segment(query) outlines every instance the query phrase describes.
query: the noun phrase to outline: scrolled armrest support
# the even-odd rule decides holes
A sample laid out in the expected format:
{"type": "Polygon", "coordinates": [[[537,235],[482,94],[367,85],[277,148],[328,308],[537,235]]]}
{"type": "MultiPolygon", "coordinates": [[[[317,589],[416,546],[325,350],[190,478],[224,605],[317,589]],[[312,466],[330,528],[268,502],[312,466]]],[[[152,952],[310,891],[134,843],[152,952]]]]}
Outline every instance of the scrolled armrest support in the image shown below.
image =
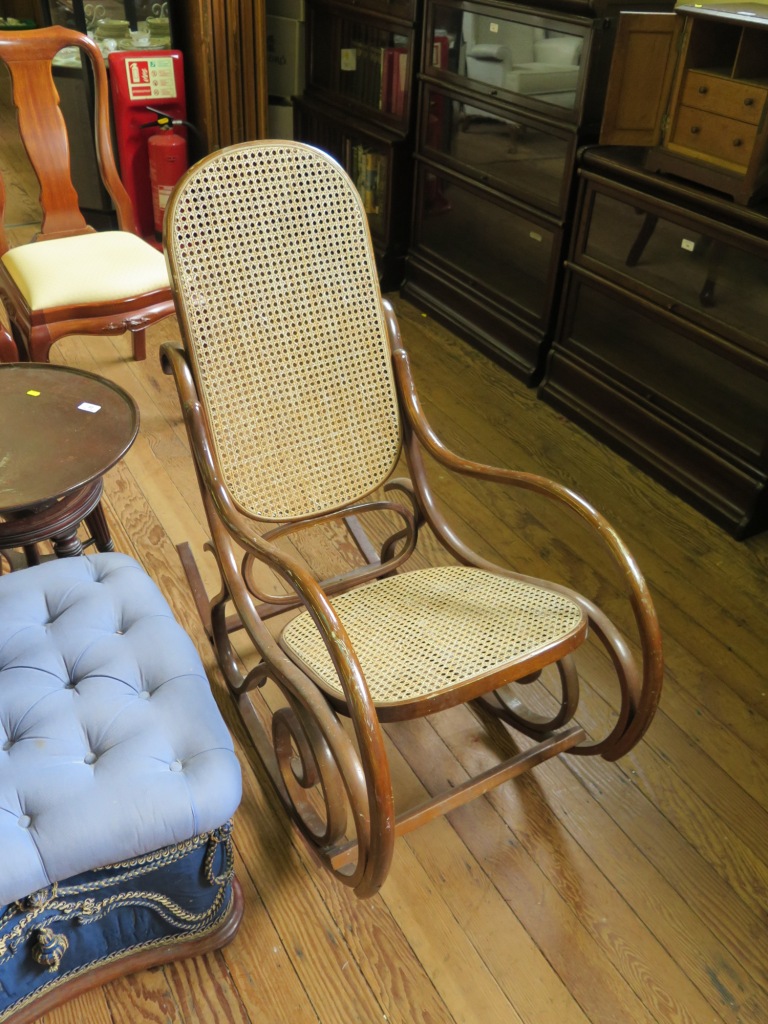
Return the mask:
{"type": "MultiPolygon", "coordinates": [[[[349,881],[361,897],[377,891],[388,871],[393,851],[395,814],[390,775],[381,727],[358,659],[347,633],[322,588],[299,562],[259,535],[233,503],[210,446],[204,411],[198,398],[194,380],[184,352],[179,347],[164,345],[162,351],[163,366],[175,377],[187,430],[215,543],[214,548],[223,574],[233,595],[237,594],[237,609],[246,628],[262,647],[268,646],[270,662],[283,670],[285,679],[302,697],[314,702],[323,700],[315,689],[302,686],[297,669],[283,653],[262,623],[246,589],[238,584],[239,574],[230,541],[234,540],[243,550],[270,567],[292,588],[313,619],[323,638],[343,688],[354,730],[363,771],[369,783],[359,790],[367,799],[369,823],[356,822],[359,838],[362,831],[370,845],[367,856],[360,856],[358,870],[349,881]]],[[[351,778],[354,773],[349,769],[346,777],[351,778]]]]}
{"type": "MultiPolygon", "coordinates": [[[[587,523],[602,541],[625,582],[642,649],[642,676],[638,680],[631,654],[622,637],[602,611],[580,595],[573,595],[586,607],[593,628],[608,650],[620,675],[626,680],[625,707],[615,728],[604,741],[587,748],[582,752],[599,753],[608,760],[615,760],[627,753],[642,737],[652,719],[659,702],[663,675],[663,657],[658,619],[645,579],[626,545],[605,517],[577,493],[554,481],[539,475],[490,466],[462,458],[446,447],[431,427],[423,411],[415,387],[408,357],[400,342],[399,330],[392,307],[384,301],[383,310],[389,333],[393,362],[406,428],[406,442],[411,460],[422,464],[420,447],[442,465],[456,473],[533,492],[555,502],[587,523]]],[[[471,552],[436,509],[428,488],[419,488],[419,499],[426,504],[425,513],[436,528],[441,541],[460,560],[495,570],[501,569],[471,552]]]]}

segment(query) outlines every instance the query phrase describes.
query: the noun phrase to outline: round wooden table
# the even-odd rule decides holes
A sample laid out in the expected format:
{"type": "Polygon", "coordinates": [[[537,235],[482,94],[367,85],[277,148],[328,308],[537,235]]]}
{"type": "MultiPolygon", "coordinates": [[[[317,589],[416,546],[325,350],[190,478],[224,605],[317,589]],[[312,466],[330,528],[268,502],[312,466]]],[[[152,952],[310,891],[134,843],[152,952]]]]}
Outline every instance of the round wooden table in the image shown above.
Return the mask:
{"type": "Polygon", "coordinates": [[[79,523],[86,521],[98,551],[114,549],[101,505],[102,476],[125,455],[138,433],[139,416],[135,401],[122,388],[94,374],[65,366],[40,363],[0,363],[0,521],[0,549],[24,547],[29,565],[39,562],[36,544],[50,539],[57,557],[81,555],[84,548],[77,534],[79,523]]]}

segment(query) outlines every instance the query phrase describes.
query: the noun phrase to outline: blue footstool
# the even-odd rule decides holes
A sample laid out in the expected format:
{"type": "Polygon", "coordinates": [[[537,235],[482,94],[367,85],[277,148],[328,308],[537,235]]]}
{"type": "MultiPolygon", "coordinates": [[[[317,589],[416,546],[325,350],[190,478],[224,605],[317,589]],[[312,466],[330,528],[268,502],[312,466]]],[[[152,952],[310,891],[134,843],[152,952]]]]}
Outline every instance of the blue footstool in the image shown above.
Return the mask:
{"type": "Polygon", "coordinates": [[[241,797],[241,774],[230,737],[217,708],[197,651],[154,583],[131,557],[113,553],[57,560],[0,577],[0,1023],[25,1024],[76,993],[126,973],[220,947],[236,934],[243,902],[232,870],[231,820],[241,797]]]}

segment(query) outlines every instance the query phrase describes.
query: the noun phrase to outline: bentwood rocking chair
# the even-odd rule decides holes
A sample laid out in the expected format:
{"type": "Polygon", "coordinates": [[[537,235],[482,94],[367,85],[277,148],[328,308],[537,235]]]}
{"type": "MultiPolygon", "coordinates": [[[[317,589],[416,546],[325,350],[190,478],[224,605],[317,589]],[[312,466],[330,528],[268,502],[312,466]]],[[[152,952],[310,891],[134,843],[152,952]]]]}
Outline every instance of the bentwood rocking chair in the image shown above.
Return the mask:
{"type": "Polygon", "coordinates": [[[51,346],[62,337],[74,334],[132,334],[134,358],[146,358],[145,329],[174,311],[163,254],[137,235],[131,202],[119,176],[111,145],[108,84],[103,58],[96,44],[83,34],[56,26],[37,30],[0,32],[0,59],[9,69],[21,140],[39,182],[43,221],[35,241],[10,248],[3,223],[6,193],[0,177],[0,298],[10,318],[16,353],[6,338],[0,345],[0,358],[8,362],[20,356],[39,362],[48,361],[51,346]],[[82,61],[92,67],[95,96],[95,142],[100,175],[116,209],[118,230],[96,232],[85,222],[71,177],[69,140],[53,72],[54,58],[65,47],[78,47],[82,61]]]}
{"type": "Polygon", "coordinates": [[[364,208],[349,178],[329,156],[296,142],[260,142],[237,145],[211,155],[187,172],[171,198],[166,215],[166,249],[184,346],[163,346],[164,366],[176,379],[221,580],[221,592],[209,602],[189,547],[179,549],[219,662],[279,796],[322,863],[361,897],[373,895],[387,876],[396,837],[563,751],[619,759],[640,740],[654,715],[662,684],[662,656],[657,620],[643,576],[616,533],[588,503],[564,487],[538,476],[475,464],[452,454],[436,436],[422,414],[393,309],[382,300],[364,208]],[[580,518],[598,537],[623,579],[639,637],[640,668],[619,631],[590,599],[559,585],[511,572],[474,553],[440,514],[425,471],[425,453],[453,473],[535,492],[580,518]],[[469,703],[496,735],[506,722],[522,740],[512,757],[446,793],[396,815],[383,726],[469,703]],[[617,710],[607,735],[595,738],[574,722],[580,693],[575,654],[588,638],[607,653],[617,680],[617,710]],[[350,531],[363,555],[349,572],[318,580],[301,556],[301,539],[309,526],[350,531]],[[526,714],[519,694],[546,670],[555,675],[557,711],[526,714]],[[429,528],[450,564],[406,569],[429,528]],[[373,543],[370,522],[389,515],[397,521],[373,543]],[[403,451],[411,479],[391,476],[403,451]]]}

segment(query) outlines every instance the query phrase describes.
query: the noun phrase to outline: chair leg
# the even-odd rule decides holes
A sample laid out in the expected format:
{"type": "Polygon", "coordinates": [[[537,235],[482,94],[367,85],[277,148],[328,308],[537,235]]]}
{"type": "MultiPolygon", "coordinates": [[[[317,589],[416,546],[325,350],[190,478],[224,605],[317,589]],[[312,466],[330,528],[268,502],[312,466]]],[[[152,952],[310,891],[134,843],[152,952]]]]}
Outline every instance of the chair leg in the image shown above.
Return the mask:
{"type": "Polygon", "coordinates": [[[132,332],[133,350],[133,356],[136,361],[141,361],[146,359],[146,332],[143,328],[132,332]]]}
{"type": "Polygon", "coordinates": [[[33,328],[27,340],[27,348],[29,357],[29,361],[37,363],[46,363],[50,361],[50,350],[56,339],[52,339],[47,328],[37,329],[33,328]]]}
{"type": "Polygon", "coordinates": [[[0,323],[0,363],[19,362],[19,352],[11,333],[3,323],[0,323]]]}

